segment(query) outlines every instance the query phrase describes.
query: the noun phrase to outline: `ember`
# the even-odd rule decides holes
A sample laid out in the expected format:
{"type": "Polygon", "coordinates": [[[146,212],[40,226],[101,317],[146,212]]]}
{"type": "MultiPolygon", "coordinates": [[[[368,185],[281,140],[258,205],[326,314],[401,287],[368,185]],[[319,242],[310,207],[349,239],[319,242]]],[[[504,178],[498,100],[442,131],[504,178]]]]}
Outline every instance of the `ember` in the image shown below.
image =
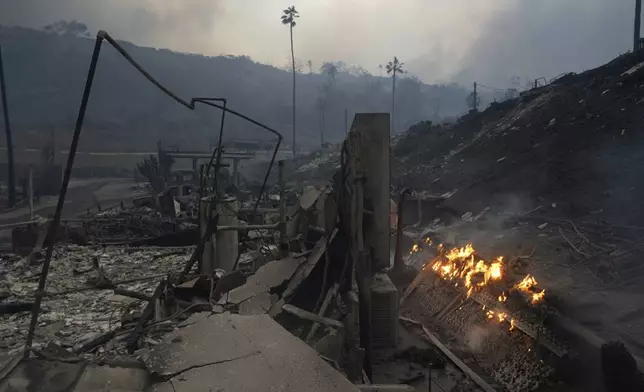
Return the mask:
{"type": "Polygon", "coordinates": [[[416,253],[420,251],[420,248],[418,244],[414,244],[410,252],[409,253],[410,255],[414,253],[416,253]]]}

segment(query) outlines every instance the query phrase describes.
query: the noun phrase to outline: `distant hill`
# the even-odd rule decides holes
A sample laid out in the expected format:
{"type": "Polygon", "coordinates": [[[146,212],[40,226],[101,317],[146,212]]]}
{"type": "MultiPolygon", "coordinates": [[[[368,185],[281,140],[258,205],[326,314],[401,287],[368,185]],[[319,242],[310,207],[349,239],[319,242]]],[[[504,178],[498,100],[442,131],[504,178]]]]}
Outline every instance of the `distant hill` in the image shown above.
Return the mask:
{"type": "MultiPolygon", "coordinates": [[[[35,147],[42,144],[44,136],[55,132],[58,144],[67,141],[74,123],[94,43],[92,38],[55,34],[25,28],[0,26],[0,40],[3,50],[9,98],[10,116],[19,144],[35,147]]],[[[158,91],[121,58],[111,46],[106,44],[101,54],[82,141],[83,147],[95,149],[147,149],[155,146],[158,139],[187,148],[196,148],[213,141],[220,113],[205,108],[192,112],[178,105],[158,91]]],[[[125,49],[153,75],[182,97],[209,96],[226,97],[230,107],[256,118],[281,131],[289,144],[291,132],[291,74],[287,71],[252,61],[249,57],[223,56],[211,57],[173,52],[169,50],[140,47],[130,43],[123,43],[125,49]]],[[[355,111],[389,111],[391,100],[391,79],[372,76],[352,67],[339,67],[333,84],[328,73],[297,74],[298,135],[301,145],[320,146],[320,113],[318,102],[323,86],[327,85],[326,126],[326,141],[338,141],[344,136],[344,109],[348,110],[350,118],[355,111]]],[[[433,86],[420,83],[417,79],[403,78],[397,82],[397,129],[402,130],[423,119],[453,116],[465,111],[467,91],[458,85],[433,86]]],[[[258,138],[267,136],[254,127],[231,118],[227,123],[227,135],[231,137],[258,138]]]]}

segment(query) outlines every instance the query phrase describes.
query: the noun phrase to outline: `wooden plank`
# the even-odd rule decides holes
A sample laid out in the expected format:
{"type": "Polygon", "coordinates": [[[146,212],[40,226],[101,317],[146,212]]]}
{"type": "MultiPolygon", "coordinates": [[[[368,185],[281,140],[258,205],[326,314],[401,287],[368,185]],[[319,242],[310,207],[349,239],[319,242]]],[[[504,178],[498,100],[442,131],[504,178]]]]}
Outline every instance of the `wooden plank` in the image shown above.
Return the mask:
{"type": "Polygon", "coordinates": [[[332,327],[337,328],[343,328],[343,323],[339,321],[330,318],[322,317],[314,313],[301,309],[289,304],[282,305],[283,310],[300,318],[322,324],[332,327]]]}
{"type": "MultiPolygon", "coordinates": [[[[274,317],[281,312],[282,309],[287,300],[292,296],[300,285],[311,273],[326,251],[327,247],[327,239],[323,236],[316,244],[316,246],[305,263],[301,265],[290,280],[285,291],[284,292],[281,299],[271,307],[270,311],[268,312],[271,317],[274,317]]],[[[329,245],[333,241],[338,231],[337,227],[331,235],[328,241],[329,245]]]]}
{"type": "Polygon", "coordinates": [[[466,374],[482,389],[486,392],[496,392],[496,390],[492,387],[462,361],[444,345],[440,342],[436,336],[432,334],[429,330],[420,323],[412,319],[404,317],[399,317],[400,320],[421,327],[424,333],[431,342],[439,349],[460,369],[466,374]]]}
{"type": "MultiPolygon", "coordinates": [[[[327,309],[338,290],[338,285],[337,283],[329,289],[326,295],[318,313],[319,317],[323,317],[327,309]]],[[[319,326],[319,323],[315,322],[312,327],[305,340],[308,344],[315,335],[319,326]]]]}
{"type": "Polygon", "coordinates": [[[161,297],[166,287],[166,281],[162,280],[158,285],[155,290],[154,294],[145,307],[140,318],[137,323],[134,329],[127,339],[127,348],[129,353],[132,353],[136,350],[139,337],[143,334],[145,323],[153,317],[155,308],[156,300],[161,297]]]}

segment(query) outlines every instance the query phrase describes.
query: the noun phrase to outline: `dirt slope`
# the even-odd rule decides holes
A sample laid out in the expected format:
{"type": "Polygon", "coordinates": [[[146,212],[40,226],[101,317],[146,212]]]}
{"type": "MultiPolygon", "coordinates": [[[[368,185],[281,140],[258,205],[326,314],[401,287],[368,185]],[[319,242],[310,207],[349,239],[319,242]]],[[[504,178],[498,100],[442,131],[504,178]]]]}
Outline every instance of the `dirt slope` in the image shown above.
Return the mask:
{"type": "Polygon", "coordinates": [[[393,154],[398,160],[392,179],[395,185],[441,193],[457,189],[451,203],[467,209],[488,205],[504,194],[512,194],[534,203],[557,203],[565,216],[580,217],[589,215],[615,223],[635,224],[643,218],[641,209],[636,201],[644,197],[644,188],[640,179],[644,162],[644,67],[630,74],[624,73],[643,60],[628,54],[604,66],[579,75],[567,76],[549,86],[530,92],[524,97],[493,106],[481,113],[466,116],[453,126],[438,128],[419,125],[394,143],[393,154]]]}

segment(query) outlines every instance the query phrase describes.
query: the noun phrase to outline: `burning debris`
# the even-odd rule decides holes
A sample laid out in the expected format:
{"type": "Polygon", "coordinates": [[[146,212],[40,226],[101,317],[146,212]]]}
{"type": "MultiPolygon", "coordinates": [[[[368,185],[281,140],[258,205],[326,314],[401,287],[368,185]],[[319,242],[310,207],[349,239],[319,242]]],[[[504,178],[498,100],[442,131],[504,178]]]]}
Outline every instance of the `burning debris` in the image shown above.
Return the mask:
{"type": "MultiPolygon", "coordinates": [[[[423,266],[422,270],[431,270],[443,280],[453,282],[455,287],[463,287],[466,291],[466,297],[470,298],[473,294],[484,290],[497,298],[498,306],[502,307],[508,300],[509,295],[515,292],[520,293],[528,300],[531,305],[536,305],[544,301],[545,295],[545,289],[539,289],[537,280],[529,274],[519,281],[514,282],[508,277],[513,275],[509,271],[502,255],[492,260],[486,260],[476,255],[474,248],[471,243],[462,247],[458,247],[448,250],[441,244],[436,247],[437,256],[423,266]]],[[[486,309],[484,305],[488,319],[493,319],[501,322],[508,321],[513,329],[514,319],[505,311],[494,309],[486,309]]],[[[417,253],[420,245],[415,244],[410,253],[417,253]]],[[[432,242],[426,239],[425,243],[432,242]]]]}

